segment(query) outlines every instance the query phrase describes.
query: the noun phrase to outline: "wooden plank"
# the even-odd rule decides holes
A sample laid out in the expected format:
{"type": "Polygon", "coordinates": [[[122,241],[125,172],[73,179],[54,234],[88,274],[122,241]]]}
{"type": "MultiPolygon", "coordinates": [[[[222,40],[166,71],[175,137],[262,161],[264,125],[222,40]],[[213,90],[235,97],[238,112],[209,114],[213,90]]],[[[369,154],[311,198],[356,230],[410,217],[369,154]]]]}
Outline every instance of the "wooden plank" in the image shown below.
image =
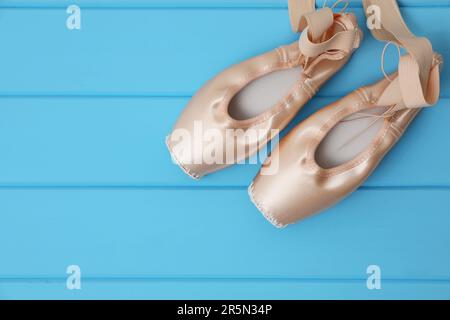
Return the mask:
{"type": "MultiPolygon", "coordinates": [[[[246,187],[258,171],[260,164],[238,165],[197,181],[190,179],[172,162],[164,141],[188,99],[134,98],[0,98],[0,149],[2,153],[0,160],[0,186],[199,186],[233,186],[246,187]]],[[[441,169],[447,167],[450,157],[450,149],[442,146],[442,138],[447,136],[447,125],[450,118],[450,100],[444,99],[437,106],[423,111],[365,186],[373,187],[388,186],[450,186],[450,171],[441,169]]],[[[316,99],[298,115],[291,127],[308,115],[331,102],[331,99],[316,99]]]]}
{"type": "Polygon", "coordinates": [[[17,278],[64,277],[67,265],[79,265],[85,277],[156,278],[254,278],[287,279],[294,278],[365,279],[368,265],[379,265],[386,279],[433,281],[450,279],[450,235],[448,231],[450,203],[450,190],[361,190],[326,213],[283,230],[276,229],[266,222],[249,200],[245,190],[185,190],[153,189],[145,190],[123,189],[112,190],[58,189],[0,190],[0,249],[2,256],[0,279],[17,278]]]}
{"type": "MultiPolygon", "coordinates": [[[[284,230],[276,230],[265,221],[249,201],[245,190],[259,166],[237,166],[195,183],[171,163],[163,140],[189,98],[205,81],[227,66],[297,38],[290,31],[285,0],[156,0],[77,0],[82,9],[82,31],[70,31],[65,28],[67,0],[6,0],[0,2],[0,30],[3,48],[0,52],[0,249],[0,298],[33,299],[58,298],[170,298],[174,299],[215,298],[268,299],[282,298],[377,299],[411,298],[450,299],[449,210],[450,177],[446,170],[450,152],[445,143],[450,93],[449,71],[443,70],[442,102],[435,108],[424,112],[362,190],[326,213],[284,230]],[[65,289],[66,266],[79,264],[83,272],[83,289],[79,292],[65,289]],[[368,291],[365,285],[366,268],[374,263],[382,268],[383,291],[368,291]]],[[[331,81],[294,123],[336,98],[360,86],[380,78],[379,61],[382,45],[366,34],[366,41],[347,68],[331,81]]],[[[405,18],[416,33],[429,36],[438,52],[450,52],[449,44],[442,40],[443,30],[449,28],[450,0],[403,0],[405,18]]],[[[364,23],[359,1],[352,0],[352,6],[364,23]]],[[[395,68],[396,57],[389,52],[387,69],[395,68]]]]}
{"type": "Polygon", "coordinates": [[[184,279],[166,280],[127,279],[119,280],[83,280],[81,290],[66,290],[65,280],[59,280],[37,279],[39,280],[8,281],[0,280],[0,299],[182,299],[239,299],[252,300],[259,299],[263,300],[272,299],[409,299],[450,299],[450,285],[447,281],[439,282],[426,282],[382,281],[382,290],[368,290],[365,281],[361,280],[351,281],[339,281],[319,280],[315,281],[253,280],[245,280],[213,279],[204,281],[184,279]]]}
{"type": "MultiPolygon", "coordinates": [[[[232,10],[204,9],[106,9],[96,8],[83,10],[81,30],[77,31],[66,29],[67,14],[64,9],[44,8],[6,8],[1,11],[0,26],[3,48],[0,52],[0,96],[45,95],[190,96],[209,79],[228,66],[280,45],[294,41],[299,37],[290,31],[287,9],[270,8],[266,9],[236,8],[232,10]]],[[[367,35],[366,40],[345,70],[331,80],[321,92],[320,96],[339,96],[381,78],[379,63],[383,44],[367,35]]],[[[450,27],[450,7],[408,8],[404,10],[405,17],[416,34],[427,35],[433,43],[437,51],[445,53],[450,52],[448,45],[442,38],[442,30],[450,27]],[[429,24],[431,20],[440,21],[439,24],[429,24]]],[[[442,96],[450,96],[449,70],[443,69],[442,96]]],[[[387,58],[387,67],[390,71],[398,63],[393,51],[387,58]]],[[[360,21],[364,23],[362,9],[356,8],[360,21]]]]}

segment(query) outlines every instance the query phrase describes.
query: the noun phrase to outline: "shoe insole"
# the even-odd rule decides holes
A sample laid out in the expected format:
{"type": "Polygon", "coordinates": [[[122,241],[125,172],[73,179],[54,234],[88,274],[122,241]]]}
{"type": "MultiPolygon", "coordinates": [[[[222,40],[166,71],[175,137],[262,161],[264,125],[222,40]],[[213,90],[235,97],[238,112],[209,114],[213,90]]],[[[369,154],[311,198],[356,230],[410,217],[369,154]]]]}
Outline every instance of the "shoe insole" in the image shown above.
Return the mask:
{"type": "MultiPolygon", "coordinates": [[[[343,164],[357,157],[361,152],[365,151],[382,128],[384,120],[383,118],[370,117],[366,114],[381,115],[387,108],[377,108],[369,111],[364,111],[364,114],[355,114],[346,118],[332,129],[319,146],[316,152],[316,160],[321,167],[326,168],[332,168],[343,164]]],[[[232,100],[229,107],[230,116],[237,120],[243,120],[255,117],[268,110],[286,96],[299,79],[301,71],[300,67],[273,72],[261,77],[251,82],[240,91],[232,100]]]]}
{"type": "Polygon", "coordinates": [[[346,118],[335,126],[328,134],[321,143],[316,151],[316,162],[322,167],[328,169],[336,167],[352,160],[368,148],[382,128],[385,120],[381,117],[374,117],[368,116],[368,114],[379,115],[386,111],[386,108],[378,108],[368,111],[364,111],[364,114],[354,114],[346,118]]]}
{"type": "Polygon", "coordinates": [[[246,120],[258,116],[271,108],[286,96],[300,78],[302,70],[301,67],[297,67],[273,72],[254,80],[247,85],[231,100],[228,111],[231,117],[237,120],[246,120]]]}

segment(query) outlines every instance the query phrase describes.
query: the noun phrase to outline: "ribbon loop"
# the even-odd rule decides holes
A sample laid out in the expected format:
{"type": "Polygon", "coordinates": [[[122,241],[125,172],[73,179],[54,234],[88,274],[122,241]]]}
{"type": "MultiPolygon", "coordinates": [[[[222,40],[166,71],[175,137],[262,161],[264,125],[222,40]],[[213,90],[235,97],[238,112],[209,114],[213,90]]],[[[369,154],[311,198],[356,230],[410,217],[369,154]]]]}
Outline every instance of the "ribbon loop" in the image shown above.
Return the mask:
{"type": "MultiPolygon", "coordinates": [[[[315,9],[315,0],[289,0],[289,11],[292,28],[295,32],[302,32],[299,42],[300,50],[305,59],[304,68],[307,68],[311,59],[322,55],[324,59],[338,60],[342,58],[359,46],[362,35],[360,31],[356,28],[344,31],[340,31],[333,35],[330,39],[326,39],[326,32],[333,26],[335,19],[341,17],[341,14],[334,14],[332,9],[341,2],[346,0],[339,0],[334,4],[332,8],[324,7],[318,10],[315,9]]],[[[349,16],[348,18],[352,25],[357,25],[356,19],[349,16]]]]}
{"type": "Polygon", "coordinates": [[[306,32],[302,33],[300,40],[300,48],[302,53],[307,57],[315,57],[325,52],[332,50],[341,51],[345,53],[350,53],[354,49],[357,42],[357,33],[353,30],[351,31],[344,31],[336,33],[335,35],[328,40],[320,43],[313,43],[308,37],[306,32]]]}
{"type": "Polygon", "coordinates": [[[333,25],[334,21],[334,16],[333,11],[329,8],[323,8],[316,11],[308,13],[302,16],[300,20],[300,26],[303,31],[308,34],[314,42],[320,41],[320,39],[327,30],[333,25]]]}
{"type": "Polygon", "coordinates": [[[302,18],[304,15],[315,11],[315,0],[288,0],[288,4],[291,26],[293,31],[297,33],[302,31],[306,26],[301,26],[302,18]]]}
{"type": "Polygon", "coordinates": [[[288,3],[291,26],[293,31],[297,33],[304,31],[308,26],[308,33],[313,41],[318,41],[323,34],[333,25],[334,17],[332,9],[328,8],[323,8],[319,10],[315,10],[315,0],[289,0],[288,3]]]}
{"type": "Polygon", "coordinates": [[[378,6],[380,14],[379,20],[381,28],[372,28],[371,33],[377,40],[392,42],[406,49],[408,54],[401,57],[398,69],[398,77],[389,85],[393,88],[387,88],[384,93],[380,98],[379,104],[389,100],[387,95],[391,95],[397,90],[398,101],[396,109],[407,108],[419,108],[433,105],[437,102],[439,95],[439,67],[432,46],[429,40],[424,37],[416,37],[408,28],[402,16],[396,0],[363,0],[364,9],[367,15],[370,6],[378,6]]]}

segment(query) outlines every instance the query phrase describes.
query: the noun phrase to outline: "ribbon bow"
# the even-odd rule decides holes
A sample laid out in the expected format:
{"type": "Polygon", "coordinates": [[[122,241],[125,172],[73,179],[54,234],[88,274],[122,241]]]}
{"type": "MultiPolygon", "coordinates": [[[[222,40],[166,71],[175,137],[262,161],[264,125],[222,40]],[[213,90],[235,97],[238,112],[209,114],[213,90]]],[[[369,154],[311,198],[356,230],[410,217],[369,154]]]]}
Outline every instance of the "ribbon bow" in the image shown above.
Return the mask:
{"type": "MultiPolygon", "coordinates": [[[[353,50],[359,46],[361,38],[361,33],[357,29],[341,31],[336,33],[330,38],[326,40],[326,32],[333,26],[335,18],[338,16],[333,13],[333,8],[343,0],[339,0],[330,8],[325,6],[317,11],[315,7],[315,0],[290,0],[288,1],[291,26],[294,32],[302,32],[299,41],[299,47],[301,52],[305,58],[305,69],[309,61],[324,54],[322,59],[336,60],[342,59],[353,50]]],[[[318,59],[314,64],[318,63],[321,59],[318,59]]],[[[342,11],[345,11],[347,4],[342,11]]]]}

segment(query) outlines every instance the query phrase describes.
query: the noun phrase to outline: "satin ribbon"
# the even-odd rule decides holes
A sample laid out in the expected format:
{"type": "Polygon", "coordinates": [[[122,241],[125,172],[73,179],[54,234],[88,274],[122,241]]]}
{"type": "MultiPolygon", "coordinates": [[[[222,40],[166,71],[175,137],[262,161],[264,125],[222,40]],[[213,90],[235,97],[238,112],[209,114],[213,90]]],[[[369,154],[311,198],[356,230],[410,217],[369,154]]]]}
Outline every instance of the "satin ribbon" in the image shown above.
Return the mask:
{"type": "Polygon", "coordinates": [[[438,101],[440,89],[440,57],[435,54],[429,39],[422,37],[416,37],[408,28],[401,14],[396,0],[363,0],[364,9],[367,15],[369,6],[377,6],[380,10],[380,21],[381,29],[374,28],[370,30],[372,34],[377,40],[392,42],[406,49],[408,54],[400,57],[398,69],[398,76],[383,93],[378,102],[378,105],[383,106],[396,104],[396,110],[407,108],[418,108],[432,106],[438,101]]]}

